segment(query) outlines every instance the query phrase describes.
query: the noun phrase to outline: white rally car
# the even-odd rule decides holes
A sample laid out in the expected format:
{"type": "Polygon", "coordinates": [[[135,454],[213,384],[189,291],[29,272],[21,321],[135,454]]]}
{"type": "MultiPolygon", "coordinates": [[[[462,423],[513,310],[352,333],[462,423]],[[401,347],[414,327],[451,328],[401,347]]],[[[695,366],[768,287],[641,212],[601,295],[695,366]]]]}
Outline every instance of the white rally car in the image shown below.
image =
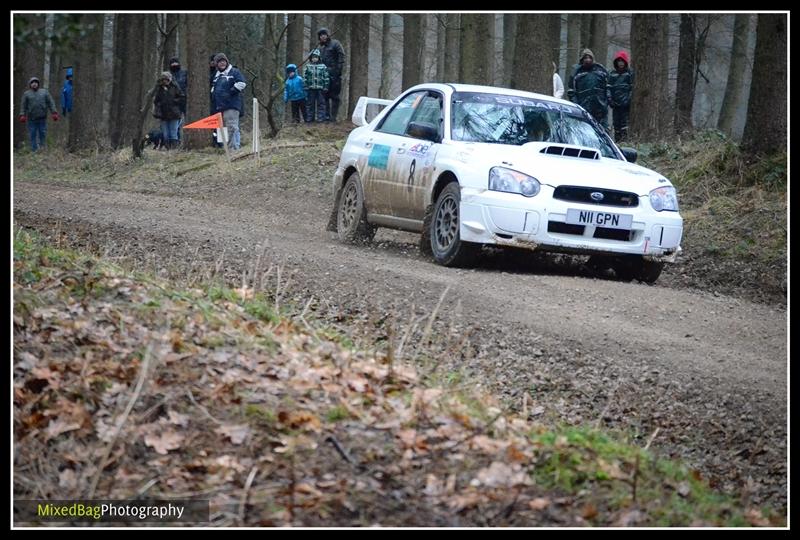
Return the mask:
{"type": "Polygon", "coordinates": [[[634,149],[620,149],[586,111],[571,102],[539,94],[501,88],[455,84],[423,84],[410,88],[393,101],[361,97],[352,117],[357,127],[349,136],[333,179],[334,207],[329,226],[344,242],[371,240],[378,226],[422,233],[421,250],[431,254],[436,262],[449,266],[468,264],[483,243],[549,251],[593,255],[594,264],[613,268],[620,278],[655,282],[666,262],[674,262],[679,251],[683,228],[675,188],[662,174],[634,164],[636,153],[634,149]],[[366,122],[368,106],[386,106],[372,121],[366,122]]]}

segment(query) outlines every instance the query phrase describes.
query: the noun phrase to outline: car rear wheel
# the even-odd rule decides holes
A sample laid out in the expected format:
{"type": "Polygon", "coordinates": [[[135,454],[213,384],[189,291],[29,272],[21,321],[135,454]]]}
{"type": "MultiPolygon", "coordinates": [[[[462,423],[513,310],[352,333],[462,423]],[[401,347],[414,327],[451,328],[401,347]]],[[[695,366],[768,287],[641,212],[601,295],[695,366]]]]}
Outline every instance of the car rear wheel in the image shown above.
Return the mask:
{"type": "Polygon", "coordinates": [[[429,228],[431,250],[434,260],[438,263],[445,266],[464,266],[470,264],[476,255],[479,245],[474,243],[460,241],[460,185],[456,182],[451,182],[442,190],[435,204],[429,228]]]}
{"type": "Polygon", "coordinates": [[[353,243],[364,243],[372,240],[377,228],[369,224],[366,219],[366,211],[363,190],[358,173],[354,172],[350,176],[344,186],[340,195],[337,216],[337,231],[339,239],[344,242],[353,243]]]}

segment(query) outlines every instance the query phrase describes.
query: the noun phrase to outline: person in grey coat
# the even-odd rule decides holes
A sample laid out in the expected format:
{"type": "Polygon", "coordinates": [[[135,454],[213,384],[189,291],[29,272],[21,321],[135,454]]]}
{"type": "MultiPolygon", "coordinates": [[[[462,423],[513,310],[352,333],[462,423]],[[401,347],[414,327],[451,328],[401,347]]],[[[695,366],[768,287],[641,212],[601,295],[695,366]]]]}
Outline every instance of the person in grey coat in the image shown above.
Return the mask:
{"type": "Polygon", "coordinates": [[[53,121],[58,121],[59,117],[54,100],[50,94],[46,89],[40,87],[40,81],[38,77],[33,77],[28,81],[29,89],[22,95],[19,120],[23,123],[27,123],[31,144],[31,150],[35,152],[40,148],[45,146],[47,126],[47,114],[51,112],[53,121]]]}

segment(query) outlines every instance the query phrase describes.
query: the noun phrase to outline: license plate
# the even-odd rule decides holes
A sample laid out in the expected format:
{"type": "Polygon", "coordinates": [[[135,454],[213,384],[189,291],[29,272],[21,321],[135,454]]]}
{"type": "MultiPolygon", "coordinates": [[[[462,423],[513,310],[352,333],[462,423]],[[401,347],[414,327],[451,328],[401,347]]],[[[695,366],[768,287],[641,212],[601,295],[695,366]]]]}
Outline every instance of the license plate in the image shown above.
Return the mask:
{"type": "Polygon", "coordinates": [[[630,229],[632,225],[632,215],[620,214],[601,211],[596,211],[572,209],[567,210],[566,224],[589,225],[600,227],[618,229],[630,229]]]}

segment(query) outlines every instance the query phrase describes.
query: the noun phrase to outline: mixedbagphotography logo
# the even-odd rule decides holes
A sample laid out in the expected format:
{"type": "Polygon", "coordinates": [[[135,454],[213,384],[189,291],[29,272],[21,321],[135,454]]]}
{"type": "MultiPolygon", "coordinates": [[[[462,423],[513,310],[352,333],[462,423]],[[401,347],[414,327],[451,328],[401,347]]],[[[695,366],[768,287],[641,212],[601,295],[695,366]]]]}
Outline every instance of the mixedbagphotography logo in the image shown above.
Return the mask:
{"type": "Polygon", "coordinates": [[[169,523],[203,523],[209,521],[209,500],[154,500],[18,500],[14,502],[14,523],[59,522],[146,522],[169,523]]]}

